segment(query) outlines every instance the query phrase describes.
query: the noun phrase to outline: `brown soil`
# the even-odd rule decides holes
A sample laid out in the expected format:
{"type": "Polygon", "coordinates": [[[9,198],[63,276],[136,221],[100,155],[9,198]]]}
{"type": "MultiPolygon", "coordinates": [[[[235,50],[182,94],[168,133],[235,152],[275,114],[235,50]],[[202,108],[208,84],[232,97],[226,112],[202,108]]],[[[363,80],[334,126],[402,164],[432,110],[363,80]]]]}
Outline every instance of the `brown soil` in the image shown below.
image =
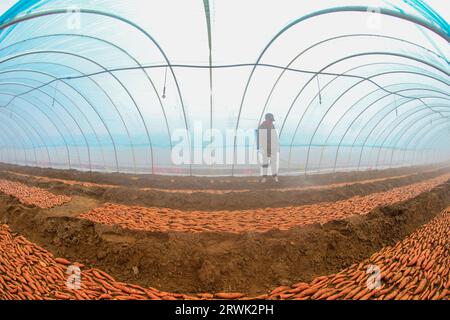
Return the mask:
{"type": "Polygon", "coordinates": [[[234,291],[258,294],[277,286],[302,281],[309,281],[317,276],[336,272],[366,258],[384,246],[395,243],[428,221],[450,204],[450,182],[405,202],[375,209],[370,214],[327,223],[323,225],[316,224],[301,228],[296,227],[286,231],[271,231],[263,233],[246,232],[241,234],[221,233],[191,233],[169,232],[165,233],[124,230],[116,226],[106,226],[75,218],[76,212],[88,210],[98,205],[97,201],[77,198],[68,205],[47,211],[24,206],[10,196],[0,195],[0,223],[8,223],[14,232],[18,232],[57,255],[81,262],[89,266],[101,268],[122,281],[155,287],[167,291],[187,293],[192,292],[203,292],[234,291]]]}
{"type": "MultiPolygon", "coordinates": [[[[143,188],[158,188],[168,190],[177,190],[181,189],[192,190],[241,190],[245,189],[256,190],[264,190],[268,188],[268,185],[261,185],[259,177],[212,177],[172,176],[154,175],[148,174],[138,175],[118,173],[85,172],[74,170],[66,170],[20,166],[0,163],[0,171],[10,171],[37,176],[102,184],[143,188]]],[[[449,163],[438,166],[417,166],[413,167],[353,172],[349,172],[329,174],[320,174],[293,176],[284,176],[280,178],[280,183],[276,184],[269,183],[270,188],[287,188],[318,185],[327,185],[331,183],[357,182],[364,180],[379,179],[412,174],[442,167],[449,167],[449,163]]]]}
{"type": "Polygon", "coordinates": [[[332,202],[347,199],[357,195],[363,196],[377,192],[387,191],[393,188],[418,182],[450,172],[450,166],[437,168],[426,167],[352,173],[342,173],[335,176],[326,174],[306,177],[283,177],[281,184],[270,183],[263,185],[254,178],[213,178],[214,184],[209,184],[207,178],[188,177],[134,176],[122,174],[84,173],[82,172],[0,165],[0,178],[16,181],[43,188],[56,193],[74,196],[86,196],[102,202],[110,202],[144,206],[161,207],[184,210],[237,210],[296,206],[322,202],[332,202]],[[47,181],[33,177],[14,174],[11,170],[24,174],[69,180],[86,181],[99,184],[104,183],[109,185],[99,186],[69,185],[59,181],[47,181]],[[224,193],[210,193],[212,187],[219,189],[226,186],[228,191],[233,186],[237,190],[224,193]],[[349,183],[324,189],[316,187],[338,184],[336,183],[349,183]],[[178,191],[190,186],[193,192],[178,191]],[[160,187],[166,187],[168,190],[156,190],[160,187]]]}
{"type": "Polygon", "coordinates": [[[264,208],[247,210],[197,211],[183,211],[157,207],[153,208],[108,204],[78,216],[101,224],[112,225],[118,225],[124,228],[153,232],[226,232],[241,233],[254,231],[259,232],[266,232],[274,229],[283,230],[288,230],[295,226],[304,226],[317,223],[323,224],[330,221],[341,220],[356,215],[362,215],[367,214],[377,207],[384,206],[414,198],[420,194],[428,191],[450,179],[450,173],[433,179],[397,188],[387,191],[364,196],[356,196],[342,201],[321,203],[294,207],[272,208],[264,208]]]}

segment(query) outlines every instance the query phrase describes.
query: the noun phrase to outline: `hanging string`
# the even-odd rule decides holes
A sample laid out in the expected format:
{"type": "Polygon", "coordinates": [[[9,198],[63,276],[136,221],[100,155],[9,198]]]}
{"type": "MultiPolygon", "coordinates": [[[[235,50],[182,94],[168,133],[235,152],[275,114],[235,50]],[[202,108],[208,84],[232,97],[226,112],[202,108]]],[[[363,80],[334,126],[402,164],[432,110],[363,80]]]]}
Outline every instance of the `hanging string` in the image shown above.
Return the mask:
{"type": "Polygon", "coordinates": [[[166,92],[167,76],[167,66],[165,69],[164,84],[162,98],[165,99],[166,97],[166,92]]]}
{"type": "Polygon", "coordinates": [[[395,112],[396,116],[398,116],[398,106],[397,101],[397,97],[394,93],[394,98],[395,112]]]}
{"type": "Polygon", "coordinates": [[[55,102],[57,91],[58,82],[56,82],[55,87],[53,98],[52,105],[51,107],[53,108],[55,104],[55,102]]]}
{"type": "Polygon", "coordinates": [[[318,90],[319,100],[319,104],[322,104],[322,100],[321,89],[319,80],[319,76],[318,73],[316,77],[317,81],[318,90]]]}

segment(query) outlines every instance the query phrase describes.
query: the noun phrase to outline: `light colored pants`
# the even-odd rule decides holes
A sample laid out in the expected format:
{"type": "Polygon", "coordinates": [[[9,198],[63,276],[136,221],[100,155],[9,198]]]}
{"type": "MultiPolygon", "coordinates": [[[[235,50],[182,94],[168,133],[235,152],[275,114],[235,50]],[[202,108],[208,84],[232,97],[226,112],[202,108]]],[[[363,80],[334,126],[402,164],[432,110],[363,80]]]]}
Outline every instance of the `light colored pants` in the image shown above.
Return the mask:
{"type": "Polygon", "coordinates": [[[271,175],[274,176],[278,175],[278,161],[279,153],[277,152],[272,154],[271,157],[268,157],[266,152],[264,150],[260,150],[261,160],[262,160],[261,165],[261,175],[263,176],[267,176],[269,167],[270,167],[271,171],[271,175]]]}

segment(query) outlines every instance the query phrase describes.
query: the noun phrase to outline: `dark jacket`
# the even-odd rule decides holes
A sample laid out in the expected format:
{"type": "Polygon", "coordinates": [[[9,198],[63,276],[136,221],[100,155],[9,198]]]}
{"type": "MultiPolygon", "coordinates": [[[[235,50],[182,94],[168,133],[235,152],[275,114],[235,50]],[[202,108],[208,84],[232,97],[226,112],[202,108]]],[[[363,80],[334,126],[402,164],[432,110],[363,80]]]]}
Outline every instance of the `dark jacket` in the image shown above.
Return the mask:
{"type": "Polygon", "coordinates": [[[278,136],[273,123],[268,121],[264,121],[258,128],[257,133],[257,149],[268,154],[266,156],[270,157],[274,151],[274,153],[278,152],[279,145],[278,142],[278,136]]]}

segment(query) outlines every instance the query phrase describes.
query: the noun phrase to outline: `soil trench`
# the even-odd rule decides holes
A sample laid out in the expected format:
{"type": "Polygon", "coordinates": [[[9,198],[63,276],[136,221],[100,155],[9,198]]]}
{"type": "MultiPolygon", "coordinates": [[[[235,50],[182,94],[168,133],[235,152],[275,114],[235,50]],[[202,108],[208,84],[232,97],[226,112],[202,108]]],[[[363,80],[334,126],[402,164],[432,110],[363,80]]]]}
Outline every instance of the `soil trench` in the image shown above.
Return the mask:
{"type": "Polygon", "coordinates": [[[450,183],[448,182],[410,200],[400,203],[377,208],[367,215],[303,227],[295,227],[285,231],[270,231],[262,233],[249,232],[238,234],[219,232],[210,233],[152,232],[125,230],[115,226],[107,226],[76,218],[76,214],[98,206],[98,201],[94,199],[86,200],[75,198],[67,205],[49,210],[43,210],[23,205],[13,198],[0,193],[0,222],[10,225],[13,231],[19,233],[58,256],[66,257],[90,266],[103,269],[121,281],[155,287],[167,291],[183,293],[234,291],[252,294],[266,293],[268,289],[301,281],[307,282],[320,275],[334,273],[368,257],[376,251],[387,245],[391,245],[400,240],[431,219],[450,204],[450,183]]]}
{"type": "MultiPolygon", "coordinates": [[[[219,190],[225,181],[230,181],[230,187],[239,185],[239,181],[243,181],[243,185],[251,189],[217,193],[204,192],[196,179],[204,180],[205,178],[187,177],[171,177],[137,176],[134,184],[127,183],[133,176],[122,174],[112,174],[111,177],[101,173],[65,172],[61,170],[21,167],[0,165],[0,178],[11,180],[46,189],[57,194],[62,194],[72,196],[86,196],[102,202],[109,202],[143,206],[160,207],[183,210],[240,210],[264,208],[275,208],[304,205],[323,202],[334,202],[350,198],[357,195],[362,196],[374,193],[387,191],[393,188],[415,183],[442,175],[450,171],[450,167],[423,167],[412,169],[393,169],[382,171],[377,171],[354,173],[342,173],[336,176],[330,175],[319,175],[307,177],[296,177],[296,182],[290,177],[283,177],[280,184],[267,184],[262,186],[261,183],[249,182],[243,178],[231,178],[227,180],[223,178],[216,178],[217,182],[212,185],[219,190]],[[31,174],[62,179],[82,181],[99,179],[96,183],[109,183],[113,185],[97,186],[69,185],[62,182],[41,180],[33,177],[17,175],[8,171],[13,169],[22,174],[31,174]],[[168,192],[172,188],[180,189],[188,186],[192,186],[192,193],[172,191],[168,192]],[[160,185],[168,187],[167,191],[151,189],[145,190],[150,186],[155,187],[160,185]],[[351,183],[330,188],[325,186],[343,182],[351,183]],[[306,189],[289,189],[290,186],[311,187],[306,189]],[[317,188],[319,185],[326,189],[317,188]]],[[[205,180],[203,187],[208,184],[205,180]]]]}
{"type": "MultiPolygon", "coordinates": [[[[52,178],[94,183],[143,188],[148,187],[158,188],[172,190],[183,189],[206,190],[204,189],[227,190],[258,189],[263,190],[268,187],[259,183],[260,177],[212,177],[190,176],[172,176],[145,174],[110,173],[94,172],[84,172],[75,170],[44,168],[14,165],[10,164],[0,163],[0,171],[4,172],[9,171],[36,176],[42,176],[52,178]]],[[[408,167],[376,170],[314,174],[295,176],[283,176],[280,184],[273,184],[272,187],[279,188],[320,185],[326,185],[332,183],[354,182],[366,180],[386,178],[437,169],[441,167],[449,167],[448,163],[446,164],[408,167]]]]}

